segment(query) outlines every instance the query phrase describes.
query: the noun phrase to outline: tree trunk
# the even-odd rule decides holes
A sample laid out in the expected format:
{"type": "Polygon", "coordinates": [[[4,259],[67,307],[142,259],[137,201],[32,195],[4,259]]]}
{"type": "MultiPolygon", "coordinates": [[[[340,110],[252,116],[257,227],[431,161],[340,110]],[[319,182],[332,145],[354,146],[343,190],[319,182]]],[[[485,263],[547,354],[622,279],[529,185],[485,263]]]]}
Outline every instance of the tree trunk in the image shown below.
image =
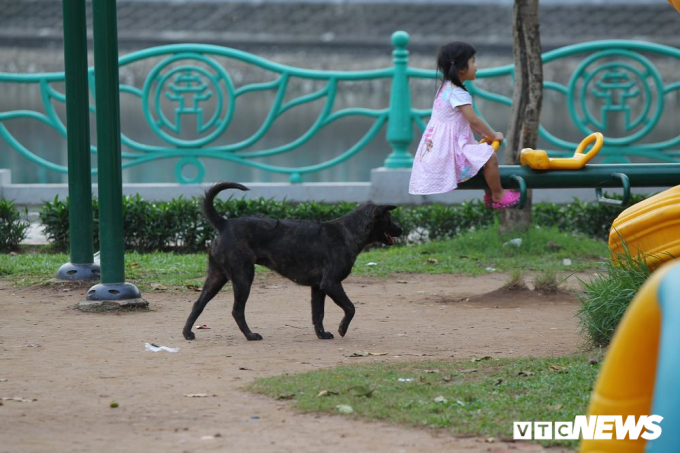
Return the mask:
{"type": "MultiPolygon", "coordinates": [[[[515,0],[513,14],[513,36],[514,40],[513,53],[515,69],[515,81],[509,128],[507,133],[505,157],[505,164],[519,164],[520,158],[520,153],[523,148],[536,148],[538,137],[538,131],[542,101],[543,85],[543,71],[541,57],[541,46],[540,42],[538,0],[515,0]]],[[[527,201],[525,206],[522,210],[512,209],[505,210],[501,216],[501,232],[505,232],[528,229],[531,223],[532,190],[527,192],[527,201]]]]}

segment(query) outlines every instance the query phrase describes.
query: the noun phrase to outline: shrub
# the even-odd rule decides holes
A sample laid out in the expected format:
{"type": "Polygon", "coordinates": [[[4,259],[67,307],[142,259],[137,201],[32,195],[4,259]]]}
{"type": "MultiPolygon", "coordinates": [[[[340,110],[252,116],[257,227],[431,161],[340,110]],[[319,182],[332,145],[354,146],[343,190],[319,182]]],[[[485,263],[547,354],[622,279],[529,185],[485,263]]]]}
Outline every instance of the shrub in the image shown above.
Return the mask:
{"type": "Polygon", "coordinates": [[[404,207],[392,212],[396,222],[405,230],[402,240],[415,232],[412,240],[417,242],[425,233],[430,240],[437,240],[450,238],[462,232],[475,228],[480,228],[492,225],[498,214],[486,208],[482,202],[474,201],[472,202],[465,202],[460,205],[432,205],[413,207],[404,207]]]}
{"type": "MultiPolygon", "coordinates": [[[[70,245],[69,240],[69,228],[70,224],[69,217],[69,201],[68,196],[65,201],[60,201],[57,195],[52,202],[47,201],[38,215],[43,226],[43,231],[54,249],[61,251],[67,251],[70,245]]],[[[98,203],[98,199],[93,199],[93,245],[95,249],[99,249],[99,234],[98,203]]]]}
{"type": "MultiPolygon", "coordinates": [[[[20,212],[13,202],[8,200],[0,200],[0,252],[9,252],[18,248],[21,241],[26,238],[29,226],[28,222],[22,220],[20,212]]],[[[23,213],[27,213],[26,208],[23,213]]]]}
{"type": "MultiPolygon", "coordinates": [[[[123,198],[125,249],[138,251],[169,250],[184,252],[202,251],[216,233],[202,215],[202,198],[185,199],[181,197],[167,202],[151,202],[136,195],[123,198]]],[[[402,207],[392,212],[395,219],[402,227],[405,233],[400,239],[400,243],[447,239],[465,231],[488,227],[498,220],[498,213],[486,208],[482,202],[475,201],[454,205],[441,205],[437,204],[413,207],[402,207]]],[[[312,201],[299,203],[262,198],[250,199],[231,197],[225,200],[215,199],[214,203],[217,211],[226,218],[253,216],[321,221],[328,221],[346,214],[356,207],[356,203],[343,202],[331,204],[312,201]]],[[[576,200],[573,204],[561,206],[544,203],[534,204],[533,209],[534,224],[544,226],[555,226],[563,231],[584,233],[604,240],[608,234],[611,223],[622,208],[586,203],[576,200]]],[[[45,203],[40,215],[48,239],[57,249],[64,250],[68,249],[68,199],[62,202],[55,197],[54,201],[45,203]]],[[[93,239],[95,248],[99,248],[98,227],[98,204],[96,199],[92,201],[95,226],[93,239]]]]}
{"type": "MultiPolygon", "coordinates": [[[[632,195],[627,205],[622,207],[602,204],[597,202],[589,203],[575,198],[572,203],[564,205],[557,205],[553,203],[537,203],[532,206],[532,220],[535,224],[543,226],[555,226],[562,231],[570,231],[579,232],[600,239],[607,240],[612,223],[622,210],[631,205],[648,198],[643,195],[632,195]]],[[[619,195],[615,194],[611,195],[605,193],[606,198],[621,199],[619,195]]]]}
{"type": "Polygon", "coordinates": [[[39,213],[39,217],[43,227],[43,231],[50,243],[58,250],[67,250],[69,246],[69,202],[68,197],[65,202],[60,201],[57,194],[52,202],[47,201],[39,213]]]}

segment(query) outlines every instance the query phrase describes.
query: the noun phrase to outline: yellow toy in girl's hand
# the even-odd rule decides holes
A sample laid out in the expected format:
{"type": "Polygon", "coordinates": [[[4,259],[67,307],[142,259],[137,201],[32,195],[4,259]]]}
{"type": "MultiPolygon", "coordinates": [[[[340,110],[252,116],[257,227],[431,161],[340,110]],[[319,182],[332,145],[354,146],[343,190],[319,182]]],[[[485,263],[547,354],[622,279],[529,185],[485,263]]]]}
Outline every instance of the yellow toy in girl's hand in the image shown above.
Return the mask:
{"type": "Polygon", "coordinates": [[[485,138],[484,138],[479,142],[482,143],[489,143],[490,145],[493,149],[495,151],[497,151],[500,146],[501,142],[502,141],[496,140],[495,140],[490,143],[489,142],[489,140],[485,138]]]}
{"type": "Polygon", "coordinates": [[[603,144],[604,138],[601,133],[595,132],[584,139],[577,148],[573,157],[569,158],[550,158],[545,151],[526,148],[521,151],[520,158],[520,163],[533,169],[538,170],[578,170],[583,168],[599,151],[603,144]],[[595,142],[592,148],[586,153],[583,152],[590,143],[595,142]]]}

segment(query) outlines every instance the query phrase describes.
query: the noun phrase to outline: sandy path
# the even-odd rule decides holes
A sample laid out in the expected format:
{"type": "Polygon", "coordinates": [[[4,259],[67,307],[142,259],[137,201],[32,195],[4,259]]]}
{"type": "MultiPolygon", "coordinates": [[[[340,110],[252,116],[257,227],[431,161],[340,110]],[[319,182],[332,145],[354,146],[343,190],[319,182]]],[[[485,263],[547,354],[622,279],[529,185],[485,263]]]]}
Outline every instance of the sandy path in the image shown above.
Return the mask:
{"type": "MultiPolygon", "coordinates": [[[[85,314],[72,308],[85,294],[85,288],[53,286],[18,289],[0,280],[0,380],[0,397],[21,397],[38,401],[28,402],[5,401],[0,408],[0,452],[197,452],[201,451],[314,453],[319,452],[476,452],[543,451],[537,445],[485,443],[477,438],[460,439],[442,431],[412,430],[380,423],[367,423],[336,416],[303,415],[292,411],[286,403],[243,392],[239,387],[255,378],[362,361],[465,358],[477,356],[509,357],[562,355],[575,352],[581,344],[574,315],[579,304],[572,295],[503,297],[497,293],[485,298],[472,297],[499,289],[507,277],[495,274],[481,277],[406,275],[388,280],[352,277],[345,282],[346,291],[357,304],[357,314],[346,337],[329,341],[317,340],[312,329],[308,289],[277,277],[257,277],[246,312],[250,327],[265,338],[260,342],[246,342],[231,317],[231,291],[222,291],[198,320],[212,328],[197,331],[197,341],[186,342],[180,331],[197,293],[145,292],[153,310],[145,313],[85,314]],[[145,352],[144,341],[181,348],[178,354],[145,352]],[[355,351],[388,351],[387,357],[348,358],[355,351]],[[189,393],[208,393],[209,398],[186,398],[189,393]],[[116,410],[108,407],[113,399],[121,405],[116,410]]],[[[342,315],[339,308],[327,302],[325,326],[334,333],[342,315]]]]}

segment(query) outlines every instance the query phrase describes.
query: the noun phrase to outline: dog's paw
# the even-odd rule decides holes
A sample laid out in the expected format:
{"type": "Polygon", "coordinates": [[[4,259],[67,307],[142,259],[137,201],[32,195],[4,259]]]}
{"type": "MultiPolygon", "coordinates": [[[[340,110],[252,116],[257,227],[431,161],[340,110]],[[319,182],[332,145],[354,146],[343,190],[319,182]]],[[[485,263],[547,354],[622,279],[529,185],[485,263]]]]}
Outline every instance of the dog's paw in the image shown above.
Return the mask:
{"type": "Polygon", "coordinates": [[[332,333],[328,332],[322,332],[318,333],[317,331],[317,336],[319,339],[323,339],[325,340],[330,339],[334,339],[334,335],[332,333]]]}
{"type": "Polygon", "coordinates": [[[259,334],[257,333],[251,333],[248,335],[246,335],[247,340],[250,341],[257,341],[262,340],[263,337],[259,334]]]}
{"type": "Polygon", "coordinates": [[[184,330],[183,335],[186,340],[194,340],[195,338],[195,334],[191,331],[185,331],[184,330]]]}
{"type": "Polygon", "coordinates": [[[348,328],[349,327],[343,324],[340,324],[338,332],[343,338],[347,332],[348,328]]]}

